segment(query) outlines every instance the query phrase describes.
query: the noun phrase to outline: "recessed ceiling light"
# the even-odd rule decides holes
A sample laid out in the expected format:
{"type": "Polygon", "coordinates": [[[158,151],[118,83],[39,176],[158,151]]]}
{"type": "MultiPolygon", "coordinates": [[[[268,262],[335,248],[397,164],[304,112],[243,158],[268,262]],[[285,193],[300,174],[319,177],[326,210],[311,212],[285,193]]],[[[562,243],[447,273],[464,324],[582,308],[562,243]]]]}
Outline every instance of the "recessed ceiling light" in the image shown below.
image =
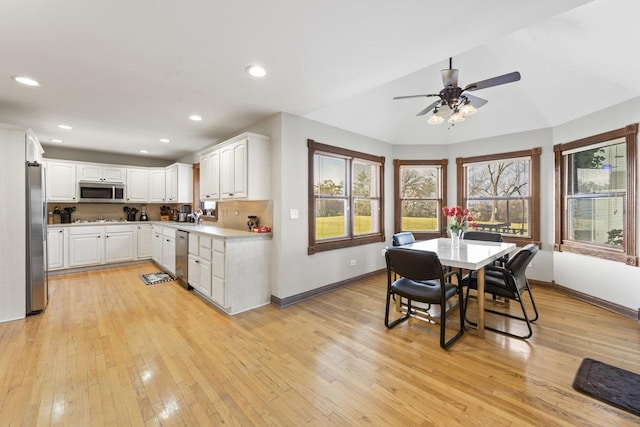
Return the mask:
{"type": "Polygon", "coordinates": [[[58,143],[63,143],[63,140],[59,139],[50,139],[51,142],[58,143]]]}
{"type": "Polygon", "coordinates": [[[202,117],[198,115],[197,115],[193,114],[195,115],[190,115],[189,118],[190,119],[194,121],[201,121],[202,119],[202,117]]]}
{"type": "Polygon", "coordinates": [[[72,127],[68,125],[67,125],[62,124],[58,125],[58,128],[66,130],[71,130],[72,128],[72,127]]]}
{"type": "Polygon", "coordinates": [[[247,66],[246,71],[247,73],[254,77],[262,77],[266,76],[266,70],[261,66],[257,65],[247,66]]]}
{"type": "Polygon", "coordinates": [[[15,81],[24,85],[33,86],[40,86],[39,82],[28,77],[24,76],[15,76],[13,77],[12,77],[15,81]]]}
{"type": "Polygon", "coordinates": [[[162,138],[158,141],[165,143],[170,143],[170,139],[164,138],[162,138]]]}
{"type": "Polygon", "coordinates": [[[148,153],[148,150],[141,149],[140,151],[139,149],[139,152],[144,154],[148,153]]]}

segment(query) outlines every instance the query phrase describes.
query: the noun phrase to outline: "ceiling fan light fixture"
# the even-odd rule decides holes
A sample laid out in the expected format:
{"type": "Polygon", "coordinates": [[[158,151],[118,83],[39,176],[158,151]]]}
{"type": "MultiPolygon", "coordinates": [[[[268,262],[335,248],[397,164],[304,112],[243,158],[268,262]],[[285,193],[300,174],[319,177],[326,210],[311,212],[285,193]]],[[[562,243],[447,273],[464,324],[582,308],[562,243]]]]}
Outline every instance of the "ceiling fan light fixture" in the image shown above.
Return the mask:
{"type": "Polygon", "coordinates": [[[453,124],[459,123],[464,121],[466,119],[465,118],[459,111],[455,110],[453,114],[449,117],[448,122],[448,123],[453,124]]]}
{"type": "Polygon", "coordinates": [[[437,113],[435,110],[434,112],[429,118],[427,122],[432,125],[436,125],[441,123],[444,122],[444,117],[435,114],[437,113]]]}
{"type": "Polygon", "coordinates": [[[460,110],[460,114],[465,117],[470,116],[476,114],[477,110],[469,101],[466,101],[464,105],[462,106],[460,110]]]}

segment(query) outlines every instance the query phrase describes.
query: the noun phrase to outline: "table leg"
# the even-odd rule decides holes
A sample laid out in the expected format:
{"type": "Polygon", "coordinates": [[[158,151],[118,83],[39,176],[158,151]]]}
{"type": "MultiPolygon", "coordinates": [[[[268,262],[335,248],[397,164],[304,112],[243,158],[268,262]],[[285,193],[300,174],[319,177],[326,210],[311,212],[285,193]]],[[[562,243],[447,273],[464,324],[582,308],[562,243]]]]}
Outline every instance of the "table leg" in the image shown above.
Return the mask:
{"type": "Polygon", "coordinates": [[[485,300],[484,296],[485,280],[485,268],[480,268],[477,272],[477,304],[478,308],[477,323],[477,336],[480,338],[485,338],[485,325],[484,310],[485,300]]]}

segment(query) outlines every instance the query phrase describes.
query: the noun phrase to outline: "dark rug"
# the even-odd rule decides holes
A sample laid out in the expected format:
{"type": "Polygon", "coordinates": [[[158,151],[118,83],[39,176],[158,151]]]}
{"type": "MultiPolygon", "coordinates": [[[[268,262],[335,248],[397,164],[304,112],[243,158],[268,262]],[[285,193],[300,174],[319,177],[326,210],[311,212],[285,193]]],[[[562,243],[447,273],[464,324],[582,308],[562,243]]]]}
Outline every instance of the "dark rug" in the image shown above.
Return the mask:
{"type": "Polygon", "coordinates": [[[143,282],[147,285],[151,285],[161,283],[169,282],[174,280],[172,276],[164,272],[154,272],[156,273],[143,274],[139,276],[143,282]]]}
{"type": "Polygon", "coordinates": [[[635,415],[640,416],[640,375],[588,358],[583,360],[576,374],[573,384],[573,388],[578,391],[593,397],[601,401],[627,411],[635,415]]]}

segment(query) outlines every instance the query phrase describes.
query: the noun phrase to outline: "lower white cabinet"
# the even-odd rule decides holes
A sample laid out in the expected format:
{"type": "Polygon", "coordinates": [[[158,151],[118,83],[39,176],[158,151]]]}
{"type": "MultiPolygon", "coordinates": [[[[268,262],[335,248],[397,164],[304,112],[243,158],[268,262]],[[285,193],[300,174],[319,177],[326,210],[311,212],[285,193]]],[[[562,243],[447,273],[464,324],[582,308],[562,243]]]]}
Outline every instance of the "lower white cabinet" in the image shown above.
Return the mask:
{"type": "Polygon", "coordinates": [[[165,272],[175,275],[175,234],[176,230],[170,227],[154,226],[152,228],[152,241],[151,246],[152,254],[152,258],[155,263],[162,267],[165,272]]]}
{"type": "Polygon", "coordinates": [[[136,238],[137,242],[137,250],[136,259],[145,259],[152,258],[152,226],[149,224],[135,226],[137,227],[137,234],[136,238]]]}
{"type": "Polygon", "coordinates": [[[211,263],[193,255],[189,255],[188,262],[188,280],[190,285],[196,290],[204,296],[211,297],[211,283],[212,279],[211,270],[211,263]]]}
{"type": "Polygon", "coordinates": [[[134,234],[132,225],[115,225],[111,226],[99,226],[77,227],[70,228],[68,232],[69,256],[68,267],[78,267],[103,264],[108,263],[130,261],[134,259],[134,234]]]}
{"type": "Polygon", "coordinates": [[[54,228],[52,227],[47,229],[47,260],[48,270],[60,269],[65,267],[64,258],[64,249],[65,245],[64,232],[64,228],[54,228]]]}

